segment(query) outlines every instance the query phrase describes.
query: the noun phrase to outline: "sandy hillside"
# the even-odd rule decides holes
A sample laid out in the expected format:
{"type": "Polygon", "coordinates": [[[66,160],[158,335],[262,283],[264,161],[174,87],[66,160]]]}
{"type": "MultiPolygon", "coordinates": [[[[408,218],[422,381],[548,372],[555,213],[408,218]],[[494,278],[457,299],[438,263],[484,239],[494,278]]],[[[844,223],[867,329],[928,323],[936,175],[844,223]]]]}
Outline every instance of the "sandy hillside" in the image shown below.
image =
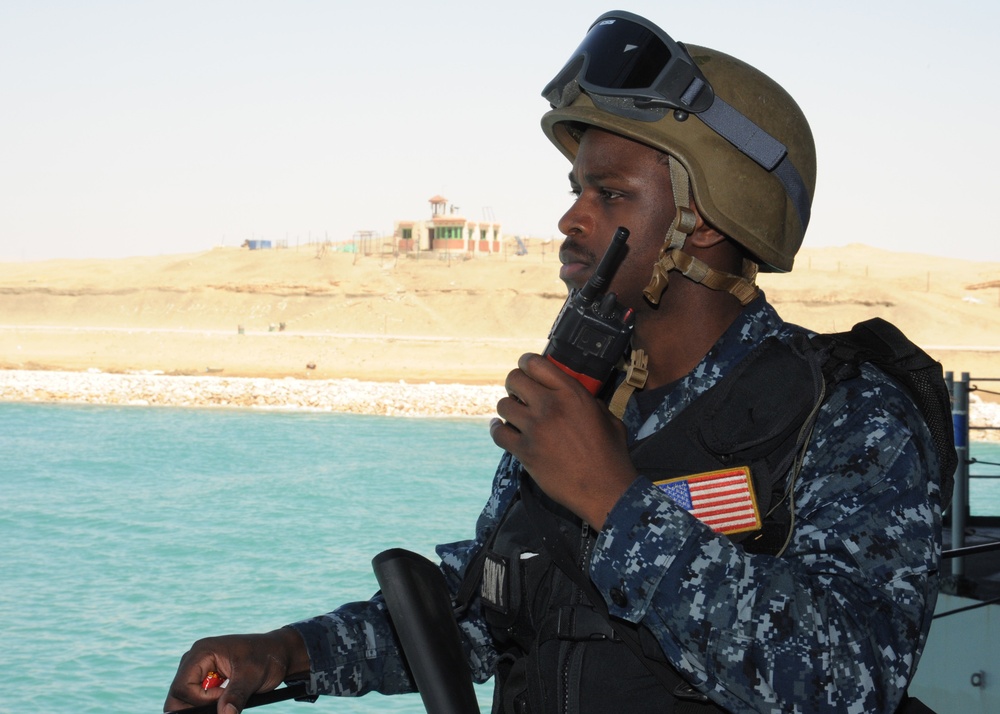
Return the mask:
{"type": "MultiPolygon", "coordinates": [[[[0,369],[161,370],[168,373],[320,378],[499,383],[522,351],[539,350],[565,295],[552,245],[534,244],[526,256],[498,255],[474,258],[359,256],[304,247],[298,250],[250,251],[238,248],[220,248],[197,254],[128,259],[0,263],[0,369]]],[[[803,249],[792,274],[762,276],[760,282],[786,319],[821,330],[845,330],[858,320],[877,315],[893,321],[951,370],[983,377],[1000,375],[1000,287],[970,288],[1000,281],[1000,265],[886,252],[858,245],[840,249],[803,249]]]]}

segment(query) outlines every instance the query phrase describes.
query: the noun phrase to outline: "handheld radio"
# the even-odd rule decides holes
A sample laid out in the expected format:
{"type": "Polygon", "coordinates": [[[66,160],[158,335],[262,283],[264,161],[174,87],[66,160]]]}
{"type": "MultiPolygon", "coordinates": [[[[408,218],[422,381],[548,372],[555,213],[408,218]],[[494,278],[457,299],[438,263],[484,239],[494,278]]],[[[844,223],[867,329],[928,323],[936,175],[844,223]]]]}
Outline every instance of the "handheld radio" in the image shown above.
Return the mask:
{"type": "Polygon", "coordinates": [[[595,396],[600,392],[628,347],[633,328],[633,310],[620,305],[614,293],[600,294],[613,275],[623,254],[630,231],[619,226],[597,268],[583,288],[571,292],[554,323],[543,355],[566,373],[578,380],[595,396]]]}

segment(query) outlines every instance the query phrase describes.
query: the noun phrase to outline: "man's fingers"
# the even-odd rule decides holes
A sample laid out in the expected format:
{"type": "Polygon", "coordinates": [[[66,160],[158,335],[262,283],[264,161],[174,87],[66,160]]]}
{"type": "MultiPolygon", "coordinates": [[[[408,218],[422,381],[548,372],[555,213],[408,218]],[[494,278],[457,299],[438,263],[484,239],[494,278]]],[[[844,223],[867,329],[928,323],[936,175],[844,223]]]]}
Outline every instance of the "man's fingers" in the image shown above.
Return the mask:
{"type": "Polygon", "coordinates": [[[514,429],[500,418],[493,418],[490,422],[489,429],[491,437],[495,444],[506,451],[510,451],[509,446],[510,431],[514,429]]]}
{"type": "Polygon", "coordinates": [[[516,419],[518,415],[526,412],[529,408],[530,401],[515,396],[516,392],[510,396],[500,399],[497,403],[497,415],[506,421],[510,421],[516,419]]]}
{"type": "Polygon", "coordinates": [[[505,388],[509,396],[519,402],[531,406],[536,397],[545,397],[546,393],[560,389],[566,388],[567,384],[575,382],[546,357],[531,352],[521,355],[518,361],[518,368],[510,372],[505,381],[505,388]]]}
{"type": "Polygon", "coordinates": [[[219,711],[223,714],[237,714],[243,710],[250,698],[257,691],[230,684],[225,693],[220,699],[220,707],[219,711]]]}
{"type": "MultiPolygon", "coordinates": [[[[520,367],[508,373],[505,383],[505,388],[509,397],[519,403],[527,405],[532,403],[532,393],[539,388],[538,383],[520,367]]],[[[519,362],[524,359],[524,355],[519,362]]]]}
{"type": "MultiPolygon", "coordinates": [[[[178,696],[168,696],[163,708],[163,712],[181,712],[196,707],[200,709],[206,708],[215,703],[222,696],[212,693],[205,693],[199,688],[198,694],[191,696],[186,695],[178,696]]],[[[211,711],[216,711],[215,705],[211,711]]]]}
{"type": "Polygon", "coordinates": [[[575,389],[579,388],[586,391],[578,381],[562,369],[554,362],[547,357],[536,354],[528,353],[521,356],[518,363],[519,368],[534,382],[550,390],[554,390],[570,388],[575,389]]]}
{"type": "Polygon", "coordinates": [[[518,366],[520,370],[536,383],[549,388],[553,388],[559,386],[559,374],[560,370],[547,358],[537,354],[531,353],[526,353],[521,356],[518,361],[518,366]]]}

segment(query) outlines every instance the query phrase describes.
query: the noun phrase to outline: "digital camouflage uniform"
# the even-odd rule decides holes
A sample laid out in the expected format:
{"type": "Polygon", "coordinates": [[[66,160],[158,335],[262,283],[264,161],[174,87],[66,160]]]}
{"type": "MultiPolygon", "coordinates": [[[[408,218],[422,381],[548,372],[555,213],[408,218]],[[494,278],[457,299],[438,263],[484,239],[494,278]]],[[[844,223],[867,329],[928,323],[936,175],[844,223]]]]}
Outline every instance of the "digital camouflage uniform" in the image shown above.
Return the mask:
{"type": "MultiPolygon", "coordinates": [[[[936,454],[923,420],[907,394],[875,369],[865,364],[859,377],[839,383],[823,403],[795,490],[795,518],[790,545],[782,556],[748,554],[683,511],[646,479],[638,478],[614,507],[596,541],[588,573],[614,616],[648,627],[673,666],[714,701],[732,712],[893,712],[909,682],[928,631],[936,599],[940,545],[940,502],[936,454]]],[[[388,625],[383,602],[377,597],[293,625],[304,637],[312,663],[311,681],[320,693],[348,695],[413,691],[388,625]]],[[[760,342],[773,334],[783,341],[802,329],[784,323],[762,296],[750,304],[696,368],[673,387],[650,417],[641,422],[633,400],[624,416],[630,442],[653,433],[721,379],[760,342]]],[[[477,523],[475,540],[437,547],[446,577],[455,591],[474,553],[486,542],[517,491],[520,465],[507,453],[498,468],[490,498],[477,523]]],[[[479,682],[489,679],[497,656],[475,599],[460,625],[467,638],[471,669],[479,682]]]]}

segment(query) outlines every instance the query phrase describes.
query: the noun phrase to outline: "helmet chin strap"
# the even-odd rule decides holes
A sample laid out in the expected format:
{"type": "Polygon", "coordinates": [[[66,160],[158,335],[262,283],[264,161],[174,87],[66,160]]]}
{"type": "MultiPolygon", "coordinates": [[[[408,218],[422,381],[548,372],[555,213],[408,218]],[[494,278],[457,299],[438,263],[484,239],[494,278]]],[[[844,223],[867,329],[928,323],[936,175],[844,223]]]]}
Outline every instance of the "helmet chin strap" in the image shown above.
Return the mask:
{"type": "MultiPolygon", "coordinates": [[[[657,305],[668,285],[668,273],[674,270],[680,271],[684,276],[711,289],[726,291],[733,295],[745,306],[758,295],[758,289],[754,281],[758,265],[749,259],[744,259],[742,268],[743,276],[738,276],[711,268],[705,263],[684,252],[683,247],[686,240],[696,227],[696,214],[690,208],[690,181],[686,170],[673,156],[668,156],[676,213],[653,270],[653,275],[649,284],[642,292],[652,305],[657,305]]],[[[648,374],[648,355],[641,349],[633,349],[626,370],[626,376],[619,384],[609,403],[609,409],[621,420],[627,404],[634,391],[644,387],[648,374]]]]}
{"type": "Polygon", "coordinates": [[[672,156],[668,156],[669,167],[675,207],[675,217],[669,229],[657,261],[654,265],[652,278],[643,292],[650,304],[657,305],[668,286],[670,271],[677,270],[686,277],[711,289],[725,291],[735,296],[743,306],[752,301],[759,294],[755,282],[757,263],[744,258],[742,275],[738,276],[711,268],[707,264],[683,251],[684,242],[696,227],[696,215],[690,208],[691,203],[689,175],[681,163],[672,156]]]}

